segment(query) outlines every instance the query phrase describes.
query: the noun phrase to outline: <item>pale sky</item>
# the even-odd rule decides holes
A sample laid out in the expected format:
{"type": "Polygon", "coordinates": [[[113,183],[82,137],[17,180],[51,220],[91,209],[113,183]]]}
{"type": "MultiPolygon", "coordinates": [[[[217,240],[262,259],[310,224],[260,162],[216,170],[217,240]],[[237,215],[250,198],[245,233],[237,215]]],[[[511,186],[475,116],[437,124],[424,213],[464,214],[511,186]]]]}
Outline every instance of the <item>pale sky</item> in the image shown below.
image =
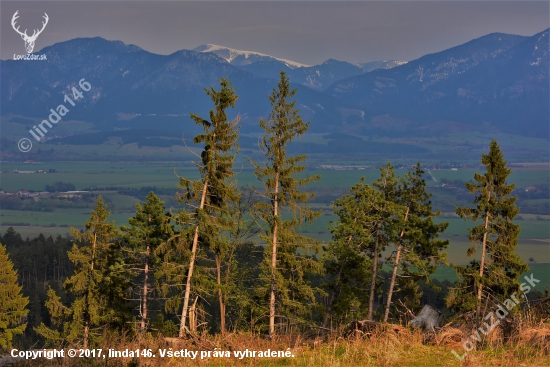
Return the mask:
{"type": "Polygon", "coordinates": [[[260,52],[306,64],[318,64],[330,58],[356,63],[392,59],[409,61],[429,53],[437,52],[493,32],[499,32],[531,36],[549,27],[549,1],[299,1],[38,1],[34,2],[1,0],[0,5],[0,58],[4,60],[25,52],[22,38],[11,28],[11,17],[19,9],[18,25],[30,35],[33,29],[41,27],[43,12],[49,15],[49,23],[36,42],[35,53],[45,46],[79,37],[101,37],[133,44],[153,53],[168,54],[183,49],[192,49],[202,44],[211,43],[244,50],[260,52]]]}

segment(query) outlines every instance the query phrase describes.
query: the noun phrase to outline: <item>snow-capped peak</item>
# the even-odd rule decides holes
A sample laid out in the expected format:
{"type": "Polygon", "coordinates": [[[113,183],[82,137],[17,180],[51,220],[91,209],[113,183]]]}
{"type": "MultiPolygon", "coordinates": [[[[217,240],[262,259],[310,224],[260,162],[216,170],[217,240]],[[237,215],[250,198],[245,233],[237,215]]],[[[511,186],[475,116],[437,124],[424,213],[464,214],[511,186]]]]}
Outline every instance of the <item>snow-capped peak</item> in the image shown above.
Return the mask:
{"type": "Polygon", "coordinates": [[[225,59],[228,63],[240,65],[244,65],[252,63],[252,62],[268,60],[276,60],[285,63],[290,68],[308,67],[311,65],[307,65],[261,53],[252,51],[247,51],[235,49],[213,44],[205,44],[192,50],[196,52],[213,53],[225,59]]]}

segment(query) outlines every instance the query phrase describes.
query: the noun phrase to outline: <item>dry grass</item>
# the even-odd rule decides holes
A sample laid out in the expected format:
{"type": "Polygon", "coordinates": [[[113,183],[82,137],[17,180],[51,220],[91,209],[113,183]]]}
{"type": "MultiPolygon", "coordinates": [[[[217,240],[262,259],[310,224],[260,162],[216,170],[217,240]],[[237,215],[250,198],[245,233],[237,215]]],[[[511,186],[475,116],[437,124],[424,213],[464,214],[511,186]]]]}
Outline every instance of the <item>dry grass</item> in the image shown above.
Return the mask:
{"type": "Polygon", "coordinates": [[[462,340],[464,339],[464,335],[463,331],[457,328],[448,327],[444,327],[434,338],[434,344],[440,346],[445,346],[452,349],[459,350],[462,348],[462,340]]]}
{"type": "Polygon", "coordinates": [[[540,347],[542,351],[550,354],[550,327],[546,326],[544,326],[537,328],[528,328],[521,331],[516,338],[518,346],[519,345],[531,346],[540,347]]]}
{"type": "Polygon", "coordinates": [[[271,340],[243,333],[211,336],[205,334],[188,339],[154,337],[148,334],[129,340],[124,337],[106,335],[103,345],[104,352],[110,348],[117,350],[151,349],[156,358],[148,358],[75,359],[43,360],[25,364],[29,366],[158,366],[162,367],[175,366],[262,366],[341,367],[374,366],[378,367],[391,366],[454,366],[467,367],[480,366],[503,367],[530,366],[550,366],[550,328],[546,323],[534,327],[525,328],[505,345],[499,342],[489,345],[485,349],[469,351],[462,361],[458,360],[451,351],[455,350],[459,355],[463,355],[462,342],[467,332],[456,328],[445,327],[436,335],[427,336],[419,331],[399,327],[383,326],[365,333],[359,332],[347,337],[321,337],[305,339],[299,335],[291,336],[281,336],[271,340]],[[187,358],[160,358],[158,349],[170,349],[175,350],[208,351],[229,351],[232,357],[213,357],[200,359],[200,354],[194,361],[187,358]],[[252,351],[290,351],[293,356],[284,358],[234,358],[234,352],[247,350],[252,351]]]}

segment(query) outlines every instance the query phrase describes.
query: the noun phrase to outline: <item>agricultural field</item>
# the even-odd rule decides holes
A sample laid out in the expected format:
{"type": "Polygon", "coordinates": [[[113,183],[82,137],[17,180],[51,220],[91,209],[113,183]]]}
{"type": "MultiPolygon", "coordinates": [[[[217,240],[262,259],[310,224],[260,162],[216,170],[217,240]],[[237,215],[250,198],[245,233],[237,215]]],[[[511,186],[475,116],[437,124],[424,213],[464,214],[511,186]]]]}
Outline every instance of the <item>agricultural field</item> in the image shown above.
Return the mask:
{"type": "MultiPolygon", "coordinates": [[[[10,162],[1,162],[1,187],[4,191],[25,190],[43,190],[46,185],[57,181],[74,183],[78,191],[87,188],[95,189],[109,187],[125,187],[138,188],[144,186],[155,186],[161,188],[174,188],[178,181],[176,174],[192,179],[197,178],[198,173],[191,160],[182,162],[118,162],[114,163],[97,161],[83,162],[42,162],[29,164],[10,162]],[[12,170],[43,170],[47,172],[53,168],[56,173],[31,174],[27,177],[22,174],[12,174],[12,170]]],[[[347,190],[364,176],[367,183],[375,180],[379,175],[379,169],[343,170],[328,170],[316,169],[314,164],[309,164],[309,168],[305,171],[305,175],[322,175],[321,179],[310,185],[312,190],[321,188],[347,190]]],[[[516,183],[516,188],[525,188],[541,184],[548,184],[550,179],[549,164],[541,164],[532,169],[524,167],[513,168],[509,181],[516,183]]],[[[432,170],[425,177],[428,186],[436,186],[443,178],[449,181],[460,180],[465,182],[472,180],[475,173],[481,171],[476,168],[466,168],[453,171],[448,169],[432,170]]],[[[243,161],[236,164],[238,185],[254,184],[258,181],[254,177],[252,166],[249,162],[243,161]]],[[[397,175],[403,175],[408,171],[394,162],[395,169],[397,175]]],[[[370,162],[367,164],[377,167],[384,165],[370,162]]],[[[342,165],[349,163],[338,163],[342,165]]]]}
{"type": "MultiPolygon", "coordinates": [[[[526,192],[534,187],[542,188],[550,186],[549,166],[547,154],[548,140],[503,134],[482,134],[475,132],[463,132],[454,134],[444,134],[434,137],[361,137],[366,143],[396,143],[425,148],[430,153],[414,154],[390,153],[372,154],[309,154],[304,175],[321,175],[321,179],[306,188],[317,193],[311,204],[314,209],[321,210],[319,218],[310,224],[301,228],[301,232],[322,242],[330,241],[329,223],[336,220],[330,203],[349,191],[350,187],[364,177],[366,182],[372,182],[380,175],[378,168],[390,160],[396,168],[396,175],[404,175],[409,167],[420,160],[428,170],[425,176],[427,187],[433,194],[432,200],[434,208],[443,212],[438,221],[447,221],[450,225],[442,236],[451,242],[447,250],[449,263],[465,264],[472,260],[466,256],[466,249],[472,246],[467,239],[468,230],[474,223],[457,218],[453,207],[470,205],[472,200],[464,187],[465,183],[472,180],[476,172],[482,172],[479,159],[493,137],[498,140],[513,171],[509,182],[515,182],[517,192],[526,192]],[[343,170],[319,169],[321,165],[366,166],[371,169],[343,170]]],[[[0,188],[7,192],[22,190],[42,191],[46,186],[57,182],[72,183],[76,190],[87,190],[93,195],[102,195],[111,210],[111,218],[119,225],[126,224],[135,211],[135,204],[144,199],[144,188],[153,188],[174,212],[180,207],[174,197],[179,175],[189,179],[198,179],[198,172],[192,161],[199,159],[183,143],[164,148],[123,144],[114,137],[99,145],[79,145],[57,144],[55,139],[46,144],[38,144],[41,154],[33,154],[34,164],[1,161],[0,188]],[[15,170],[42,170],[48,173],[31,174],[11,173],[15,170]],[[127,192],[142,189],[139,195],[127,192]],[[60,157],[67,157],[70,161],[59,161],[60,157]]],[[[525,261],[534,266],[550,263],[550,199],[543,194],[535,197],[521,197],[518,206],[537,211],[533,214],[521,212],[516,222],[522,226],[517,252],[525,261]]],[[[82,228],[91,211],[90,207],[56,208],[52,211],[0,210],[0,232],[12,225],[18,232],[32,237],[40,233],[65,236],[70,234],[70,227],[82,228]]],[[[244,137],[245,143],[235,165],[239,185],[259,186],[248,158],[261,162],[262,156],[252,144],[260,134],[249,134],[244,137]]],[[[308,133],[302,139],[303,146],[328,146],[327,134],[308,133]]],[[[77,133],[90,127],[85,122],[72,121],[59,125],[60,131],[78,127],[77,133]]],[[[9,136],[22,133],[21,124],[3,123],[9,136]]],[[[452,269],[442,268],[434,277],[452,279],[457,276],[452,269]]]]}
{"type": "MultiPolygon", "coordinates": [[[[198,173],[191,161],[177,162],[146,162],[142,163],[128,162],[49,162],[30,164],[2,162],[1,189],[7,192],[22,190],[42,191],[47,186],[56,182],[73,183],[76,190],[90,191],[92,195],[102,195],[111,209],[111,219],[119,225],[125,225],[136,209],[134,205],[145,198],[121,194],[119,190],[149,187],[161,191],[161,197],[174,212],[180,207],[174,197],[179,175],[191,179],[198,178],[198,173]],[[11,173],[15,170],[42,170],[48,173],[11,173]]],[[[349,170],[323,170],[310,166],[305,175],[321,175],[321,179],[307,189],[317,192],[317,198],[313,200],[312,207],[322,212],[317,220],[301,229],[303,233],[323,242],[330,241],[329,222],[336,220],[330,202],[347,192],[363,175],[369,183],[379,176],[379,169],[349,170]]],[[[51,211],[2,210],[0,214],[0,232],[11,226],[24,235],[34,236],[41,232],[50,235],[68,235],[71,227],[82,228],[89,216],[90,206],[86,208],[55,208],[51,211]]],[[[522,213],[517,223],[522,227],[517,252],[527,263],[550,263],[550,215],[531,215],[522,213]]],[[[471,259],[466,256],[466,249],[471,246],[467,238],[468,228],[473,226],[473,222],[460,219],[451,211],[443,213],[437,220],[450,222],[443,237],[451,241],[447,250],[449,262],[456,264],[467,264],[471,259]]],[[[544,164],[525,164],[513,170],[509,180],[522,189],[548,183],[548,171],[544,164]]],[[[454,170],[431,170],[426,176],[427,185],[432,188],[443,180],[452,181],[459,180],[464,182],[472,179],[477,169],[467,168],[454,170]]],[[[236,167],[241,167],[237,176],[239,186],[259,185],[249,162],[242,161],[236,167]]],[[[453,196],[448,197],[434,190],[434,208],[438,207],[438,200],[448,200],[453,202],[453,196]]],[[[404,175],[406,170],[398,167],[395,174],[404,175]]]]}

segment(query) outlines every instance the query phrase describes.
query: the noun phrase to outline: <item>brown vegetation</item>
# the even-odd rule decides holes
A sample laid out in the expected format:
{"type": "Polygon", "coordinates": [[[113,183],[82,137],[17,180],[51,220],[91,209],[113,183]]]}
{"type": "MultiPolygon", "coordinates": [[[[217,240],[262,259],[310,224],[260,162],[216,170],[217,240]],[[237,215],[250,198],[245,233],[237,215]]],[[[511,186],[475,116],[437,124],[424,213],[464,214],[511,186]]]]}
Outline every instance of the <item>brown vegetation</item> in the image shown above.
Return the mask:
{"type": "Polygon", "coordinates": [[[514,337],[506,341],[502,338],[502,332],[495,330],[488,337],[484,346],[469,352],[461,362],[453,355],[452,350],[463,355],[462,342],[470,332],[466,327],[452,327],[447,325],[433,333],[425,333],[398,325],[369,322],[356,322],[337,333],[327,333],[306,338],[299,334],[278,335],[272,339],[264,338],[246,333],[228,333],[224,336],[220,335],[199,334],[191,335],[186,339],[157,337],[147,334],[134,338],[124,336],[120,338],[113,334],[104,336],[103,351],[107,353],[108,349],[119,350],[151,349],[157,357],[91,359],[67,358],[55,360],[42,360],[20,365],[45,366],[307,366],[354,366],[460,366],[465,367],[482,366],[501,367],[524,366],[548,366],[550,362],[550,320],[546,319],[533,326],[529,321],[523,322],[514,337]],[[252,351],[290,351],[293,356],[285,358],[246,357],[241,359],[234,356],[234,352],[247,350],[252,351]],[[161,358],[158,354],[158,349],[170,349],[175,350],[184,350],[199,351],[197,358],[193,360],[186,358],[161,358]],[[218,357],[200,358],[200,351],[216,351],[229,352],[232,357],[218,357]]]}

